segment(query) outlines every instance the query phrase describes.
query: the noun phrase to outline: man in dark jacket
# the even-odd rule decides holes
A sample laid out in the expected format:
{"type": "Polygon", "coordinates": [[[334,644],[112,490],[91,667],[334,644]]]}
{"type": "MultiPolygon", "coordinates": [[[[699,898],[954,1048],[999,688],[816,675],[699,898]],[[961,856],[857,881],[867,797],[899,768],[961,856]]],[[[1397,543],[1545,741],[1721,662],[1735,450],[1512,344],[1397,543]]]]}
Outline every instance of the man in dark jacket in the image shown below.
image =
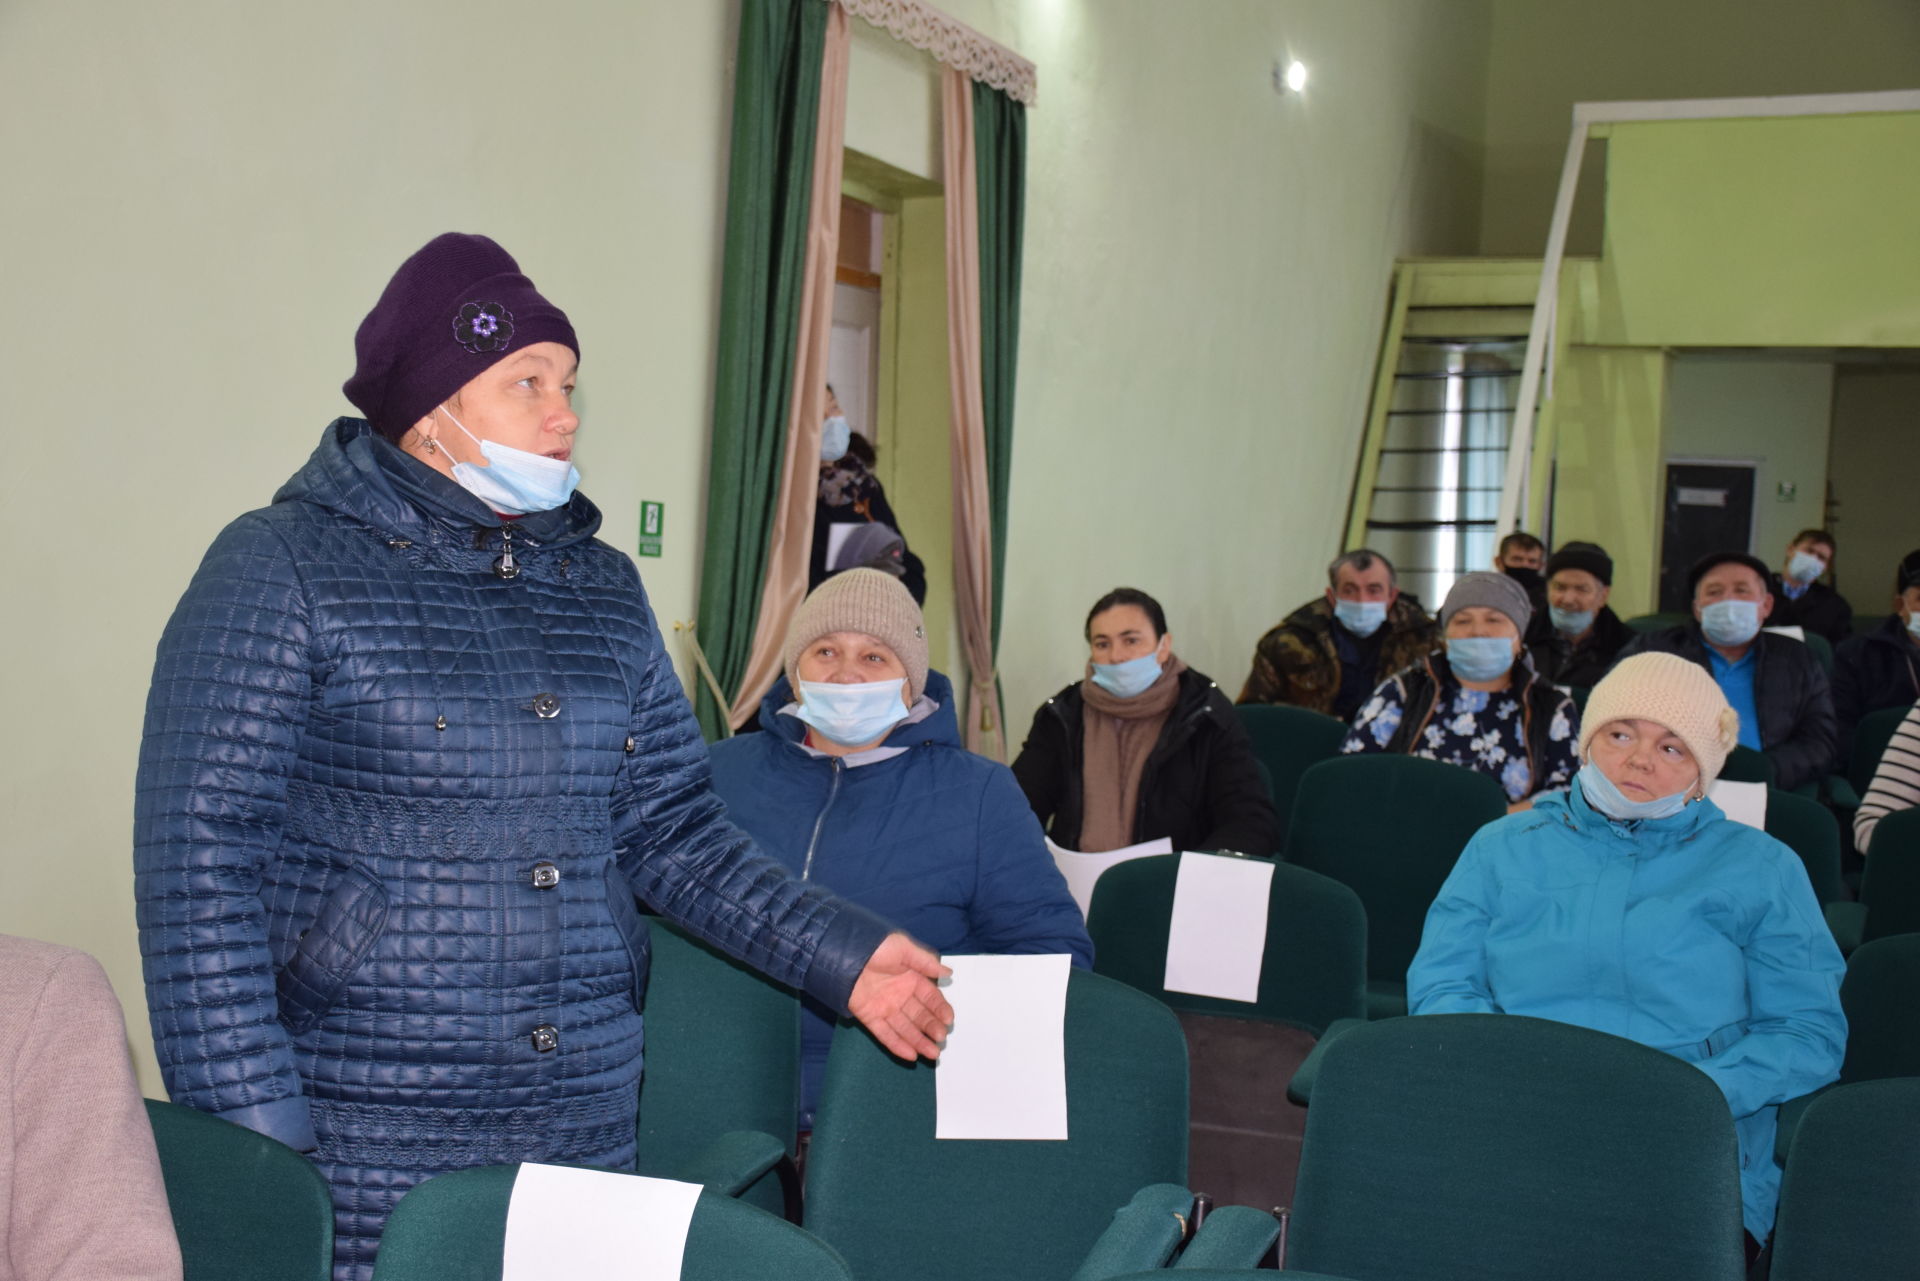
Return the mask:
{"type": "Polygon", "coordinates": [[[1770,577],[1769,585],[1775,602],[1769,625],[1802,627],[1804,631],[1819,634],[1838,647],[1851,633],[1852,606],[1831,587],[1819,581],[1832,565],[1836,548],[1832,535],[1823,530],[1811,529],[1799,532],[1787,547],[1783,572],[1770,577]]]}
{"type": "Polygon", "coordinates": [[[1706,667],[1713,674],[1740,719],[1739,744],[1765,753],[1775,765],[1777,787],[1790,790],[1821,780],[1838,762],[1838,737],[1830,685],[1819,662],[1805,643],[1761,630],[1773,607],[1766,564],[1743,552],[1721,552],[1704,557],[1688,571],[1695,623],[1637,637],[1620,656],[1649,651],[1676,653],[1706,667]]]}
{"type": "Polygon", "coordinates": [[[1057,846],[1095,853],[1164,837],[1179,851],[1231,851],[1264,857],[1273,854],[1282,840],[1277,815],[1249,738],[1227,698],[1208,677],[1183,665],[1174,655],[1163,610],[1151,596],[1132,588],[1118,588],[1097,602],[1087,620],[1091,675],[1043,703],[1012,769],[1031,807],[1057,846]],[[1089,796],[1088,759],[1094,759],[1093,795],[1089,796]]]}
{"type": "Polygon", "coordinates": [[[1908,706],[1920,697],[1920,549],[1904,557],[1896,574],[1894,613],[1869,632],[1851,638],[1839,646],[1835,654],[1834,696],[1842,749],[1849,749],[1859,724],[1868,713],[1885,708],[1908,706]]]}
{"type": "Polygon", "coordinates": [[[1393,565],[1378,552],[1363,548],[1345,553],[1329,565],[1326,594],[1294,611],[1261,638],[1238,702],[1292,704],[1348,720],[1383,679],[1423,658],[1438,642],[1438,626],[1412,598],[1401,595],[1393,565]]]}
{"type": "Polygon", "coordinates": [[[1635,634],[1608,606],[1613,562],[1604,549],[1593,543],[1568,542],[1553,555],[1546,567],[1547,618],[1536,615],[1528,640],[1536,671],[1550,683],[1570,687],[1592,687],[1600,680],[1635,634]]]}

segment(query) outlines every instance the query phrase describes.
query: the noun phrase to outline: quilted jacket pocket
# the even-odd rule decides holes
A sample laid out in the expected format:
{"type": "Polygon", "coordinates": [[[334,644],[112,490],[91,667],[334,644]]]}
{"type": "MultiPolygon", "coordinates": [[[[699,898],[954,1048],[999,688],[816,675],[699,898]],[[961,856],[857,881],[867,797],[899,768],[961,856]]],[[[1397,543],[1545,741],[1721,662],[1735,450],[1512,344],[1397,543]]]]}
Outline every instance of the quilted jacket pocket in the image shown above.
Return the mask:
{"type": "Polygon", "coordinates": [[[311,928],[302,937],[291,959],[279,975],[277,986],[280,1020],[295,1037],[312,1029],[333,1004],[348,981],[366,959],[383,930],[389,907],[388,893],[377,878],[358,868],[350,868],[329,892],[311,928]]]}
{"type": "Polygon", "coordinates": [[[606,891],[612,920],[624,940],[633,972],[632,1000],[637,1011],[644,1007],[650,964],[650,930],[637,909],[633,890],[628,880],[616,863],[608,862],[605,875],[606,891]]]}

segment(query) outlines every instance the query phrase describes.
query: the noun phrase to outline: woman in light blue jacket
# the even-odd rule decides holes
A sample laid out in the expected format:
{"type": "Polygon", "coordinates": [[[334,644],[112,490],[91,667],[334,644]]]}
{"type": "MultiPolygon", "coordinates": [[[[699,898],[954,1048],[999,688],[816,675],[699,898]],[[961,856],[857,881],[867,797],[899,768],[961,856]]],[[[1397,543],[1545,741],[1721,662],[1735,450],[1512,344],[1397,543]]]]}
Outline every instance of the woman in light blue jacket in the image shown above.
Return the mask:
{"type": "Polygon", "coordinates": [[[1583,718],[1580,768],[1574,788],[1480,830],[1433,903],[1408,980],[1413,1013],[1510,1013],[1557,1020],[1636,1040],[1697,1065],[1724,1091],[1737,1124],[1745,1224],[1755,1250],[1771,1231],[1780,1183],[1773,1156],[1777,1106],[1836,1079],[1847,1033],[1837,994],[1844,966],[1799,859],[1759,829],[1729,820],[1704,794],[1737,739],[1737,717],[1706,670],[1673,655],[1643,654],[1622,662],[1594,689],[1583,718]]]}

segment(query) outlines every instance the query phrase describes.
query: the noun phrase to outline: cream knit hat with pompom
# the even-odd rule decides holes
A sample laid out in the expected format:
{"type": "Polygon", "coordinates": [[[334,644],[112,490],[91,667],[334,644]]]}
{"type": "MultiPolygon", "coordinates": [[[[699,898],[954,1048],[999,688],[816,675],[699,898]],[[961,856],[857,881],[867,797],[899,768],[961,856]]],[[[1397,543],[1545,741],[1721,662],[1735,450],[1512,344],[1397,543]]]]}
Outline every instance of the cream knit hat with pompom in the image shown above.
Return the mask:
{"type": "Polygon", "coordinates": [[[1738,716],[1710,673],[1698,664],[1674,654],[1653,652],[1634,655],[1618,663],[1592,691],[1582,715],[1579,748],[1585,760],[1591,740],[1605,724],[1622,719],[1644,719],[1667,727],[1685,743],[1702,770],[1701,789],[1716,778],[1738,739],[1738,716]]]}

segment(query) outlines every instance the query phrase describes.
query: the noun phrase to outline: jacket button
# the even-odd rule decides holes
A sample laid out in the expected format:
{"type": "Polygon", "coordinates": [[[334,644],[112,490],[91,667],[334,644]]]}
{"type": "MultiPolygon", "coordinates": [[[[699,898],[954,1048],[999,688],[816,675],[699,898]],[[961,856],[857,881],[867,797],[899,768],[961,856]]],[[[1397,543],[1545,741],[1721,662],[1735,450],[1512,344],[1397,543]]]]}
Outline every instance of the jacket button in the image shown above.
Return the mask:
{"type": "Polygon", "coordinates": [[[404,550],[409,549],[413,545],[411,540],[404,538],[394,538],[388,540],[387,545],[390,549],[399,550],[404,550]]]}
{"type": "Polygon", "coordinates": [[[561,878],[560,870],[556,865],[545,861],[534,864],[531,870],[531,882],[535,889],[549,889],[557,886],[561,878]]]}
{"type": "Polygon", "coordinates": [[[545,1053],[555,1051],[558,1046],[558,1038],[557,1031],[552,1025],[541,1025],[535,1029],[531,1035],[531,1043],[536,1052],[545,1053]]]}
{"type": "Polygon", "coordinates": [[[630,755],[636,751],[636,741],[630,733],[625,739],[624,752],[630,755]]]}
{"type": "Polygon", "coordinates": [[[542,692],[535,695],[531,704],[531,708],[540,719],[552,719],[558,716],[561,707],[560,700],[553,694],[549,692],[542,692]]]}

